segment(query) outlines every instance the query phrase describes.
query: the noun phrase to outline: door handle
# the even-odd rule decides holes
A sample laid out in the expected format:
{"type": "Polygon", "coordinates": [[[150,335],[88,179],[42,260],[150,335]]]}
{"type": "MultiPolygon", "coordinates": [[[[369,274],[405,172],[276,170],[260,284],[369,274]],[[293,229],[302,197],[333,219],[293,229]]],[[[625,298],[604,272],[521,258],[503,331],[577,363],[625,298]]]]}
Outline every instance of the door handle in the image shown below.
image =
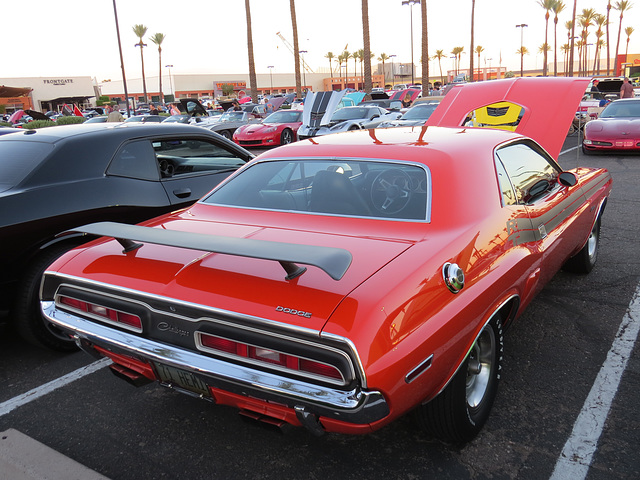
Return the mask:
{"type": "Polygon", "coordinates": [[[182,188],[184,189],[179,189],[173,190],[173,193],[176,197],[181,198],[186,198],[190,196],[192,192],[191,193],[191,189],[187,188],[182,188]]]}

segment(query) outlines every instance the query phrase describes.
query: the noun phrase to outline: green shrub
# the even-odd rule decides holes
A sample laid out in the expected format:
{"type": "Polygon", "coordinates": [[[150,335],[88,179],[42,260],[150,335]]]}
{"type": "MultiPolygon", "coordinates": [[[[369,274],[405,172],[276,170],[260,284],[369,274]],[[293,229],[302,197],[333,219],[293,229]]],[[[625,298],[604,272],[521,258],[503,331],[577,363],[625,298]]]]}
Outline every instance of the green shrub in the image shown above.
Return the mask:
{"type": "Polygon", "coordinates": [[[32,129],[48,127],[55,126],[56,122],[49,120],[36,120],[29,122],[30,123],[23,124],[23,129],[32,129]]]}
{"type": "Polygon", "coordinates": [[[0,121],[0,126],[6,126],[10,127],[14,125],[13,124],[9,122],[0,121]]]}
{"type": "Polygon", "coordinates": [[[86,120],[84,117],[74,116],[59,116],[56,121],[55,124],[59,125],[63,125],[78,124],[82,123],[86,120]]]}

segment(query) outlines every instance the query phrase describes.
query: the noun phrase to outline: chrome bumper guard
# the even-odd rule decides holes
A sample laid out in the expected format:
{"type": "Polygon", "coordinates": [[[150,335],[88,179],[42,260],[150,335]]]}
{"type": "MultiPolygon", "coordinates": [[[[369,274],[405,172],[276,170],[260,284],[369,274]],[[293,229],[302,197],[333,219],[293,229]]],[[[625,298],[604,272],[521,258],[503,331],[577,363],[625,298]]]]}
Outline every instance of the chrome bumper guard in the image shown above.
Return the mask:
{"type": "Polygon", "coordinates": [[[339,390],[269,373],[230,363],[166,344],[156,342],[104,326],[58,309],[53,301],[43,301],[41,304],[42,312],[49,321],[73,334],[80,348],[95,356],[97,352],[92,348],[91,344],[106,348],[115,353],[125,354],[145,361],[161,363],[192,373],[204,381],[207,385],[237,394],[285,404],[298,412],[304,412],[356,424],[368,424],[382,419],[389,414],[389,407],[382,394],[376,391],[363,391],[357,388],[349,391],[339,390]]]}

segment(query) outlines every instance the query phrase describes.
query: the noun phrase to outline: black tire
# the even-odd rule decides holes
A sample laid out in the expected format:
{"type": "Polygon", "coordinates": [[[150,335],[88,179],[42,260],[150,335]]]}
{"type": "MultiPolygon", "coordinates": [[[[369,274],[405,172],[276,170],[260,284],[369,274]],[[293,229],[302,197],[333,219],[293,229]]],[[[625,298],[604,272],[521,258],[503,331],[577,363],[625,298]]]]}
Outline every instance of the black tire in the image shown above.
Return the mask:
{"type": "Polygon", "coordinates": [[[218,133],[225,138],[230,140],[232,139],[232,135],[230,131],[226,130],[221,130],[223,131],[216,132],[218,133]]]}
{"type": "Polygon", "coordinates": [[[584,155],[591,155],[594,153],[586,148],[585,147],[583,143],[582,147],[582,151],[584,155]]]}
{"type": "Polygon", "coordinates": [[[293,131],[287,128],[282,131],[280,140],[280,144],[282,145],[286,145],[292,143],[294,140],[294,136],[293,131]]]}
{"type": "Polygon", "coordinates": [[[348,132],[349,131],[361,130],[359,129],[361,128],[356,125],[353,125],[348,128],[348,132]]]}
{"type": "Polygon", "coordinates": [[[589,274],[595,265],[597,258],[600,240],[600,217],[595,222],[589,237],[586,243],[580,251],[574,256],[567,260],[567,261],[563,267],[564,270],[574,273],[581,274],[589,274]]]}
{"type": "Polygon", "coordinates": [[[491,321],[484,327],[467,357],[448,385],[438,396],[428,403],[419,407],[415,412],[418,423],[427,433],[446,442],[458,444],[469,442],[479,433],[489,416],[497,391],[503,362],[503,337],[502,320],[500,315],[495,315],[491,321]]]}
{"type": "Polygon", "coordinates": [[[72,247],[70,244],[53,246],[42,252],[26,269],[18,287],[18,292],[14,308],[13,319],[17,332],[27,341],[37,346],[44,346],[58,351],[67,352],[75,351],[78,347],[69,335],[53,325],[44,318],[40,309],[39,294],[40,284],[43,273],[51,263],[72,247]]]}

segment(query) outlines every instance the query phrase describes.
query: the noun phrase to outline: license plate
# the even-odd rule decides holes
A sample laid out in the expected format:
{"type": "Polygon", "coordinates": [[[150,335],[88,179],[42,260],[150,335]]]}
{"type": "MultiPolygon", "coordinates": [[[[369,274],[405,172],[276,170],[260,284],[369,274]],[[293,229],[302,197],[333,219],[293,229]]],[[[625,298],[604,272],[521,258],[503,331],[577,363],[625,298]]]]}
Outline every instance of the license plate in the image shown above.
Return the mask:
{"type": "Polygon", "coordinates": [[[157,372],[162,382],[177,386],[189,391],[209,397],[212,396],[206,384],[194,375],[189,372],[166,365],[154,362],[157,372]]]}

